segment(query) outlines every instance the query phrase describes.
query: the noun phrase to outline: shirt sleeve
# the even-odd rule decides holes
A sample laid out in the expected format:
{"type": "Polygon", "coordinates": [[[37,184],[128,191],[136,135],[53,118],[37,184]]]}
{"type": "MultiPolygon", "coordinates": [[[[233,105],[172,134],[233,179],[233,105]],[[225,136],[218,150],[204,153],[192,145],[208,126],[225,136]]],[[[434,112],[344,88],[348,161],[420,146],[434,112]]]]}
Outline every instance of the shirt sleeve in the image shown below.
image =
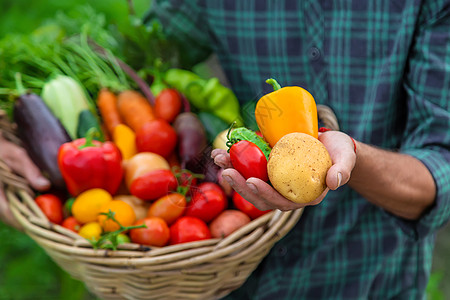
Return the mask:
{"type": "Polygon", "coordinates": [[[180,60],[182,67],[189,67],[206,59],[212,52],[211,47],[209,30],[205,19],[204,10],[197,0],[153,0],[151,8],[144,18],[144,22],[147,24],[154,21],[159,21],[165,34],[170,42],[176,44],[180,60]]]}
{"type": "Polygon", "coordinates": [[[408,99],[408,120],[404,138],[400,151],[419,159],[430,171],[434,179],[437,188],[437,192],[434,204],[416,224],[416,234],[420,238],[434,232],[448,221],[450,217],[450,29],[450,1],[427,1],[423,8],[417,25],[415,39],[412,46],[404,84],[408,99]]]}

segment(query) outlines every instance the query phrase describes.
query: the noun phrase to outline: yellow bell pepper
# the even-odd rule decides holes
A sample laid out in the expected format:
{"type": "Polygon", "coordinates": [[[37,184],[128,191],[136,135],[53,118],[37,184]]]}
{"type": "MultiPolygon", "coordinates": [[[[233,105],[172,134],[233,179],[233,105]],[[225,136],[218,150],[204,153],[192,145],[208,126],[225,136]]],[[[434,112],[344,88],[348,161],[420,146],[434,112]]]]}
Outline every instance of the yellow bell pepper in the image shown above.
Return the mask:
{"type": "Polygon", "coordinates": [[[296,132],[300,132],[311,135],[316,138],[318,137],[318,122],[317,109],[315,101],[311,94],[303,88],[296,86],[290,86],[281,88],[279,84],[273,79],[269,79],[265,81],[273,86],[274,91],[261,97],[257,103],[255,111],[255,118],[259,128],[265,139],[272,148],[280,138],[289,133],[296,132]]]}

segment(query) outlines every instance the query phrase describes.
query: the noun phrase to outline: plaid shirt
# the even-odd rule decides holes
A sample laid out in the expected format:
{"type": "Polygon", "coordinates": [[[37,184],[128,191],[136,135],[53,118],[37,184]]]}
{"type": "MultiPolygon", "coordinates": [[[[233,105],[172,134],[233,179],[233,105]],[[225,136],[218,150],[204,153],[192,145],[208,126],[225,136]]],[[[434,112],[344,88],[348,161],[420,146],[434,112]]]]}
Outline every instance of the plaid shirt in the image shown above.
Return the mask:
{"type": "Polygon", "coordinates": [[[295,228],[276,245],[243,287],[229,295],[230,299],[390,299],[422,299],[430,272],[435,232],[449,219],[450,213],[450,0],[352,0],[241,0],[193,0],[185,1],[167,0],[154,3],[153,11],[160,19],[167,33],[182,46],[184,59],[194,62],[204,58],[213,50],[217,54],[234,92],[242,102],[256,99],[272,90],[264,81],[270,77],[276,78],[282,86],[295,85],[304,87],[314,96],[317,103],[328,105],[336,113],[342,130],[362,142],[412,155],[423,162],[431,171],[437,186],[437,197],[434,205],[417,223],[403,220],[368,202],[348,186],[330,192],[321,204],[307,209],[295,228]]]}

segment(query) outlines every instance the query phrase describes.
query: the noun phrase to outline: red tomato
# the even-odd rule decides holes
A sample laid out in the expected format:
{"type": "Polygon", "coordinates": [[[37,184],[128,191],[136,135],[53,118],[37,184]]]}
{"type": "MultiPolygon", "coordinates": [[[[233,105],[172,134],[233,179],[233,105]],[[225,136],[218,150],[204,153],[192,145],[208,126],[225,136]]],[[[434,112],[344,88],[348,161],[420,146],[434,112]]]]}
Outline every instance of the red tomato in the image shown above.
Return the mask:
{"type": "Polygon", "coordinates": [[[163,119],[170,123],[173,122],[177,115],[181,112],[182,102],[180,95],[176,90],[172,89],[163,89],[160,93],[156,98],[154,107],[155,117],[163,119]]]}
{"type": "Polygon", "coordinates": [[[223,191],[219,191],[215,189],[209,189],[203,190],[200,188],[194,192],[191,200],[186,209],[185,214],[186,216],[190,216],[198,218],[208,223],[223,211],[227,208],[227,200],[223,191]]]}
{"type": "Polygon", "coordinates": [[[197,179],[194,175],[194,174],[188,171],[182,170],[177,174],[179,183],[180,186],[195,186],[197,183],[197,179]]]}
{"type": "Polygon", "coordinates": [[[145,224],[147,228],[138,228],[130,230],[130,238],[132,242],[144,245],[161,247],[166,245],[170,238],[170,231],[168,226],[166,222],[162,218],[156,217],[149,217],[136,221],[134,225],[136,226],[140,225],[145,224]]]}
{"type": "Polygon", "coordinates": [[[77,221],[75,217],[71,216],[63,220],[61,226],[66,228],[72,231],[77,233],[82,225],[77,221]]]}
{"type": "Polygon", "coordinates": [[[147,214],[148,217],[154,216],[156,217],[160,217],[166,221],[169,226],[178,218],[183,214],[186,206],[186,198],[181,194],[177,193],[173,193],[162,197],[155,201],[149,208],[147,214]]]}
{"type": "Polygon", "coordinates": [[[200,184],[195,188],[198,190],[202,191],[213,190],[217,191],[221,193],[223,193],[223,195],[226,199],[226,196],[223,190],[218,184],[211,182],[204,182],[200,184]]]}
{"type": "Polygon", "coordinates": [[[205,222],[199,219],[194,217],[185,216],[178,219],[170,228],[170,244],[177,244],[207,239],[211,238],[211,234],[209,229],[205,222]]]}
{"type": "Polygon", "coordinates": [[[160,155],[164,157],[164,158],[168,158],[174,149],[176,145],[177,139],[177,135],[175,131],[171,125],[166,121],[162,119],[157,119],[144,124],[136,133],[136,144],[138,152],[152,152],[160,155]]]}
{"type": "Polygon", "coordinates": [[[183,169],[175,169],[174,172],[177,178],[179,187],[186,190],[185,194],[187,197],[191,197],[193,193],[196,188],[197,180],[198,176],[195,174],[187,170],[183,169]]]}
{"type": "Polygon", "coordinates": [[[42,211],[52,223],[59,224],[62,222],[63,218],[63,208],[62,201],[56,196],[52,194],[42,194],[44,195],[37,196],[35,199],[36,204],[39,206],[42,211]]]}
{"type": "Polygon", "coordinates": [[[203,192],[208,190],[212,190],[216,191],[221,194],[225,200],[226,202],[227,198],[227,197],[222,187],[219,185],[215,183],[211,182],[204,182],[194,187],[194,191],[199,192],[203,192]]]}
{"type": "Polygon", "coordinates": [[[267,164],[267,160],[264,154],[260,148],[255,144],[246,140],[242,140],[232,145],[230,149],[230,159],[233,166],[245,179],[252,177],[258,178],[264,181],[268,181],[267,164]]]}
{"type": "Polygon", "coordinates": [[[130,188],[130,193],[135,196],[143,200],[154,200],[166,195],[171,191],[176,190],[178,183],[176,178],[170,170],[161,169],[148,172],[132,181],[130,188]]]}
{"type": "Polygon", "coordinates": [[[245,199],[239,194],[236,191],[233,195],[232,199],[233,203],[237,209],[241,211],[250,217],[252,220],[257,218],[271,211],[272,210],[268,210],[262,211],[257,208],[250,202],[245,199]]]}

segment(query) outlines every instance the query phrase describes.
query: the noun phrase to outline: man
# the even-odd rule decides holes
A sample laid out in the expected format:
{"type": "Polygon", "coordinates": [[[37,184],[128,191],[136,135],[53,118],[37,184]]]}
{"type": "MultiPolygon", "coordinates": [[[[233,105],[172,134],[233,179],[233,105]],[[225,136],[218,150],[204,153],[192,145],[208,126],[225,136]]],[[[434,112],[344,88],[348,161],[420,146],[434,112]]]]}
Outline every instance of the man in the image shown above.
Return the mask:
{"type": "MultiPolygon", "coordinates": [[[[418,299],[423,298],[430,271],[435,232],[448,221],[450,210],[450,1],[389,1],[268,0],[226,1],[213,0],[191,1],[161,0],[155,2],[147,20],[159,19],[168,35],[181,49],[181,61],[187,66],[205,59],[212,51],[217,54],[233,90],[242,102],[256,99],[271,90],[264,82],[269,77],[276,78],[282,85],[297,85],[306,88],[315,98],[317,103],[331,107],[337,115],[342,132],[327,131],[319,137],[330,153],[334,164],[327,174],[328,191],[306,208],[298,224],[278,243],[241,288],[229,295],[229,299],[418,299]],[[350,136],[355,140],[356,152],[350,136]]],[[[228,154],[216,150],[213,155],[217,164],[225,168],[223,174],[236,191],[261,209],[276,208],[286,210],[302,207],[283,198],[267,184],[253,177],[245,181],[237,171],[231,168],[228,154]]]]}

